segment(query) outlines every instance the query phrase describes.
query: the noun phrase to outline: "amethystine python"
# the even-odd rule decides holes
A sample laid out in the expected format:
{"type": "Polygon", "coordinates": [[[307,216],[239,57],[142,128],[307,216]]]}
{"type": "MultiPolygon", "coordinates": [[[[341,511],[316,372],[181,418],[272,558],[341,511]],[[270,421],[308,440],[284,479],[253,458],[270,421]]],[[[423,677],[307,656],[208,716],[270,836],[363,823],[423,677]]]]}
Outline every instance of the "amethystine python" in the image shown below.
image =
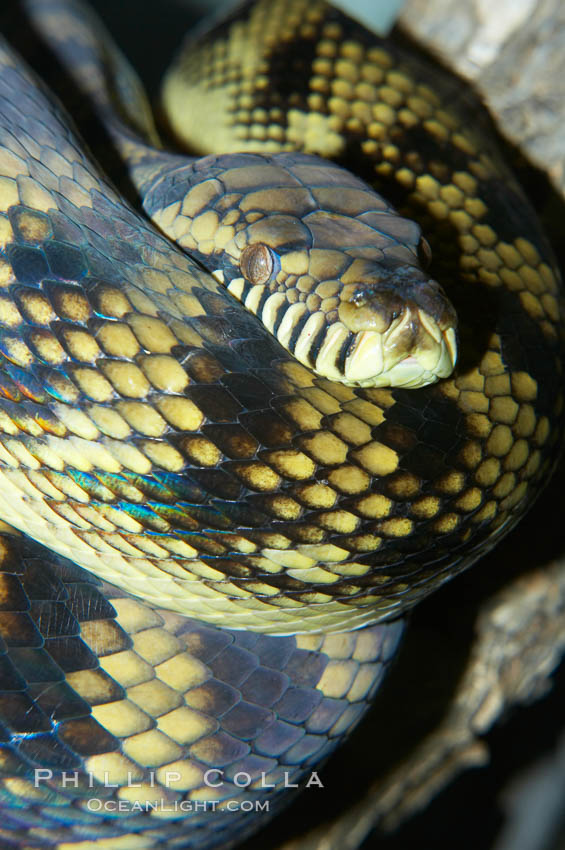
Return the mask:
{"type": "Polygon", "coordinates": [[[403,630],[399,617],[421,598],[482,555],[514,525],[548,476],[562,432],[562,336],[558,271],[534,214],[501,160],[472,99],[466,102],[458,86],[401,47],[377,38],[323,2],[279,0],[246,5],[208,37],[190,43],[164,84],[169,126],[201,159],[162,150],[135,77],[87,10],[72,0],[25,0],[22,7],[121,155],[146,215],[133,211],[95,164],[66,114],[7,43],[0,46],[0,516],[28,537],[1,537],[2,685],[0,690],[2,819],[0,837],[6,847],[224,847],[240,841],[289,798],[285,786],[303,783],[365,712],[403,630]],[[319,161],[325,155],[360,176],[319,161]]]}

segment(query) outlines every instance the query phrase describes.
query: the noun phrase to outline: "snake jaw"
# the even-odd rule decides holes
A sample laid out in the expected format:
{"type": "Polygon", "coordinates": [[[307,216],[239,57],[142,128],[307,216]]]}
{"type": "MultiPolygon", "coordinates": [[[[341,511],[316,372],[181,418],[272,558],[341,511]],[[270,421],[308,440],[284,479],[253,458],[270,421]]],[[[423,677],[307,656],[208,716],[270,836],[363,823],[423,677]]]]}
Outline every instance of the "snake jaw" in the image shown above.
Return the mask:
{"type": "Polygon", "coordinates": [[[359,285],[350,284],[344,288],[338,311],[339,320],[352,335],[344,362],[342,381],[359,386],[399,386],[417,388],[449,376],[454,369],[457,357],[456,316],[450,303],[437,283],[426,276],[416,267],[400,266],[391,271],[382,268],[375,272],[376,283],[359,285]]]}
{"type": "MultiPolygon", "coordinates": [[[[440,333],[437,325],[430,331],[433,322],[428,315],[424,323],[422,319],[423,313],[419,311],[406,311],[405,315],[391,327],[389,333],[384,335],[380,342],[382,368],[370,378],[370,385],[417,388],[425,386],[447,377],[452,373],[456,362],[457,354],[456,334],[454,328],[449,328],[440,333]]],[[[356,345],[352,353],[346,374],[349,380],[360,382],[367,359],[368,340],[364,346],[365,352],[356,345]]],[[[375,366],[380,365],[379,358],[375,357],[375,366]]],[[[369,379],[365,378],[363,385],[367,385],[369,379]]]]}
{"type": "Polygon", "coordinates": [[[456,334],[453,328],[449,328],[436,339],[436,334],[423,329],[420,316],[414,321],[407,314],[393,326],[389,334],[384,335],[371,331],[361,331],[355,335],[344,363],[342,382],[355,386],[420,388],[450,375],[454,368],[457,356],[456,334]],[[413,345],[406,351],[405,337],[413,339],[413,345]]]}

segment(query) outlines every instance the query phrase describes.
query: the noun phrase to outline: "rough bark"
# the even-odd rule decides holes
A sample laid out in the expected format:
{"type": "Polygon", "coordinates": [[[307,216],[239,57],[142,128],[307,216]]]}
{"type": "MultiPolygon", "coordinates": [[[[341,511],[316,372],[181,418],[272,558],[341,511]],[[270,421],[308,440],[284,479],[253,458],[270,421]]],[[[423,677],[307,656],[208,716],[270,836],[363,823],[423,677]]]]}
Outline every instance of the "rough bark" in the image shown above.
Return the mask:
{"type": "Polygon", "coordinates": [[[457,0],[407,0],[400,20],[401,26],[414,37],[439,54],[449,66],[475,83],[498,122],[503,133],[521,148],[531,161],[546,172],[561,193],[565,193],[565,136],[562,132],[565,109],[565,6],[560,0],[457,0]]]}

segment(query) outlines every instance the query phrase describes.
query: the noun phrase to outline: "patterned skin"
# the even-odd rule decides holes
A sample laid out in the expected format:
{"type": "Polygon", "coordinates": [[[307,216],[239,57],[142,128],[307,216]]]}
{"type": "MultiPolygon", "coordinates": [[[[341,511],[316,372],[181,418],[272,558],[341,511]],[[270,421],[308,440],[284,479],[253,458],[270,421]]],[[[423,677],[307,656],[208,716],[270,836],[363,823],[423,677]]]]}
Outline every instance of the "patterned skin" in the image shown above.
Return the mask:
{"type": "Polygon", "coordinates": [[[2,630],[0,716],[3,731],[1,779],[2,810],[1,847],[91,848],[152,847],[213,848],[229,846],[277,812],[293,793],[292,788],[320,787],[315,767],[334,750],[364,714],[396,648],[402,629],[400,621],[346,634],[284,637],[220,629],[149,605],[97,580],[89,573],[36,545],[6,537],[0,539],[2,630]]]}
{"type": "MultiPolygon", "coordinates": [[[[557,271],[532,213],[485,140],[464,128],[443,81],[395,48],[384,45],[323,4],[279,3],[271,16],[260,2],[236,24],[221,28],[215,45],[191,50],[179,76],[197,110],[217,99],[223,110],[210,151],[257,150],[264,158],[280,147],[356,159],[360,169],[403,214],[414,211],[434,252],[433,274],[453,300],[459,317],[461,358],[453,376],[420,390],[344,386],[298,363],[225,289],[133,212],[88,159],[67,120],[8,46],[0,48],[0,376],[0,516],[46,546],[122,589],[103,586],[54,554],[5,538],[3,620],[8,647],[0,709],[6,737],[2,784],[9,816],[1,838],[17,846],[100,847],[218,847],[235,840],[235,817],[208,812],[139,814],[121,818],[88,809],[72,784],[63,789],[60,771],[77,769],[113,801],[236,799],[236,770],[280,780],[286,768],[303,778],[362,713],[401,631],[397,623],[370,625],[399,613],[473,561],[513,526],[549,474],[562,430],[561,362],[562,348],[557,271]],[[227,788],[210,790],[203,778],[207,767],[226,770],[227,788]],[[54,772],[36,789],[33,780],[36,767],[54,772]],[[319,633],[364,625],[370,628],[337,636],[319,633]],[[280,67],[295,69],[281,85],[280,67]],[[168,789],[166,772],[181,775],[168,789]]],[[[217,215],[217,228],[233,226],[208,207],[200,183],[192,207],[160,191],[180,158],[150,148],[151,129],[141,108],[132,130],[113,112],[108,123],[159,226],[201,243],[211,240],[209,211],[217,215]]],[[[81,56],[86,44],[76,37],[75,4],[48,1],[28,6],[46,12],[49,39],[81,56]]],[[[398,240],[415,258],[421,232],[414,225],[398,240]]],[[[340,214],[351,214],[351,200],[340,194],[340,214]]],[[[253,829],[261,818],[241,818],[239,829],[253,829]]],[[[111,99],[103,92],[98,105],[106,117],[111,99]]],[[[167,99],[176,99],[178,82],[169,82],[167,99]]]]}

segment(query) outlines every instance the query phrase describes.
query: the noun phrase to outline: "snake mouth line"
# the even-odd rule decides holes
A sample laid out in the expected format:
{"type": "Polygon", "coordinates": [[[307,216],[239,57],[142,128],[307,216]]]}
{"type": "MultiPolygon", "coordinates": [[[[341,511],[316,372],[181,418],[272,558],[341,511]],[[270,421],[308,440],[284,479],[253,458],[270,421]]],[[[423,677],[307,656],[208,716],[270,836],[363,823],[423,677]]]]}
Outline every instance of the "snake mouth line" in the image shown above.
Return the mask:
{"type": "Polygon", "coordinates": [[[412,350],[402,356],[394,340],[401,337],[403,328],[411,324],[409,317],[395,328],[384,338],[378,334],[370,331],[365,331],[355,335],[349,346],[349,352],[345,359],[343,371],[344,382],[358,386],[391,386],[411,388],[422,387],[448,376],[453,372],[457,358],[457,346],[456,333],[453,328],[448,328],[442,333],[436,325],[433,331],[421,327],[424,325],[419,314],[421,325],[417,343],[412,350]]]}
{"type": "MultiPolygon", "coordinates": [[[[437,340],[427,331],[418,335],[418,345],[404,353],[400,342],[404,326],[410,324],[409,319],[395,327],[385,336],[369,330],[353,334],[340,322],[325,326],[325,317],[314,315],[308,319],[293,348],[287,346],[298,360],[314,369],[319,375],[351,386],[366,387],[393,387],[420,388],[452,374],[457,356],[457,346],[455,330],[450,327],[437,340]],[[316,323],[322,326],[316,329],[316,323]]],[[[279,339],[284,344],[286,339],[279,339]]]]}
{"type": "MultiPolygon", "coordinates": [[[[327,314],[320,310],[310,312],[304,302],[289,304],[284,292],[271,293],[262,286],[247,286],[243,277],[232,279],[227,287],[228,291],[244,304],[294,357],[322,377],[351,386],[420,388],[447,377],[453,372],[457,359],[457,338],[454,318],[450,312],[448,320],[437,320],[414,304],[407,303],[398,315],[394,316],[383,331],[370,329],[375,323],[374,316],[365,322],[369,327],[356,330],[340,319],[339,311],[327,314]]],[[[216,269],[213,276],[221,283],[225,282],[224,272],[216,269]]]]}

